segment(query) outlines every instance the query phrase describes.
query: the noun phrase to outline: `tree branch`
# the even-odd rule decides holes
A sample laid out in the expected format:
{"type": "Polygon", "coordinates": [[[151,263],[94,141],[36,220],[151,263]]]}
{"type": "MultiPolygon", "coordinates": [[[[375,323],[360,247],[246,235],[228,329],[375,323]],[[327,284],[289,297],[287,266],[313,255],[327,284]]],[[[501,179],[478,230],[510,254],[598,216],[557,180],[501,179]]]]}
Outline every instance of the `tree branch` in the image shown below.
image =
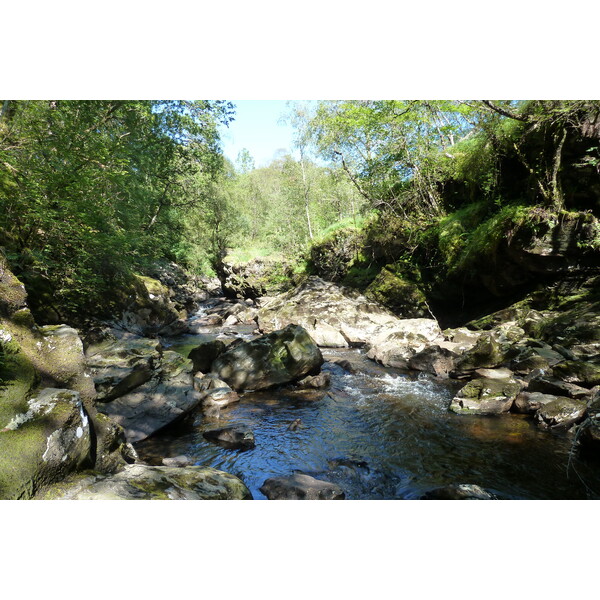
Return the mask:
{"type": "Polygon", "coordinates": [[[346,164],[342,153],[334,149],[334,154],[340,156],[342,163],[343,168],[354,185],[360,194],[367,200],[371,203],[373,202],[373,199],[366,194],[350,171],[346,164]]]}
{"type": "Polygon", "coordinates": [[[532,118],[519,115],[506,109],[498,106],[494,104],[488,100],[482,100],[483,104],[495,112],[501,115],[511,119],[516,120],[527,123],[531,122],[532,118]]]}

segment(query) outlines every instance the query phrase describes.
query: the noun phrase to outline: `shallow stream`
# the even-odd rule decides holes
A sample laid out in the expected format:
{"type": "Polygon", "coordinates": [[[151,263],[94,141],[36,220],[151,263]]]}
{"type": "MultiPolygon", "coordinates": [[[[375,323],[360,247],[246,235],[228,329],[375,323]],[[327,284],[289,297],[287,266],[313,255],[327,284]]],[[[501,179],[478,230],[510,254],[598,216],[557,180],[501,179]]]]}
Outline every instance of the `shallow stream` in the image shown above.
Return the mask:
{"type": "MultiPolygon", "coordinates": [[[[199,413],[192,418],[168,428],[136,446],[141,458],[151,464],[161,464],[163,457],[189,456],[195,464],[209,466],[237,475],[244,481],[256,499],[265,499],[259,489],[267,478],[301,472],[336,483],[344,489],[347,499],[417,499],[430,489],[451,484],[476,484],[502,499],[575,499],[600,498],[600,477],[597,469],[571,455],[573,434],[539,429],[531,417],[510,414],[495,416],[459,416],[447,410],[457,383],[437,381],[430,377],[385,368],[366,358],[360,349],[331,350],[323,349],[324,360],[337,357],[349,360],[357,372],[352,375],[330,361],[323,366],[331,373],[331,386],[326,390],[298,391],[291,387],[244,394],[240,401],[223,410],[218,420],[208,418],[199,413]],[[203,439],[203,431],[238,424],[253,431],[256,443],[254,448],[245,451],[225,449],[203,439]],[[290,429],[290,425],[298,419],[299,427],[290,429]]],[[[221,328],[207,328],[197,336],[184,336],[172,347],[185,355],[202,340],[217,336],[221,328]]]]}

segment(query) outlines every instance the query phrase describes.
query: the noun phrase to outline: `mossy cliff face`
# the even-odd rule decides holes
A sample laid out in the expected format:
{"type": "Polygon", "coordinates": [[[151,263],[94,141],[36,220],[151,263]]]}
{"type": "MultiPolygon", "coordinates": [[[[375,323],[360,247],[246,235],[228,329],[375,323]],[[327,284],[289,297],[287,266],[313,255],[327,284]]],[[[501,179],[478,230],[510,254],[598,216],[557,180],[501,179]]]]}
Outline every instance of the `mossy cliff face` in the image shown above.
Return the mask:
{"type": "Polygon", "coordinates": [[[489,201],[471,202],[462,208],[435,220],[411,220],[388,214],[382,215],[361,232],[341,230],[313,246],[309,266],[318,276],[363,290],[368,297],[381,303],[399,315],[411,318],[424,315],[428,304],[435,314],[449,325],[460,325],[473,316],[488,313],[523,297],[534,290],[580,275],[588,276],[600,268],[600,223],[597,217],[587,212],[553,211],[543,207],[512,203],[500,207],[489,201]]]}
{"type": "Polygon", "coordinates": [[[174,324],[187,316],[186,310],[179,311],[176,306],[171,300],[171,291],[159,281],[146,276],[136,275],[125,304],[126,307],[121,316],[117,321],[118,326],[136,335],[149,336],[155,336],[164,328],[174,324]]]}
{"type": "Polygon", "coordinates": [[[539,207],[509,205],[500,210],[482,218],[479,222],[465,209],[441,220],[424,235],[422,252],[429,257],[428,277],[430,298],[445,303],[460,300],[462,306],[468,307],[529,292],[538,285],[544,286],[579,273],[585,273],[600,267],[600,224],[594,216],[588,213],[553,212],[539,207]]]}
{"type": "Polygon", "coordinates": [[[401,272],[398,272],[397,265],[386,265],[365,290],[365,296],[369,299],[379,303],[389,309],[395,314],[407,318],[420,318],[429,315],[425,296],[421,289],[401,272]]]}
{"type": "Polygon", "coordinates": [[[233,264],[223,263],[220,270],[223,294],[228,298],[255,299],[262,296],[278,294],[288,290],[292,287],[293,270],[291,264],[287,260],[272,258],[263,258],[261,259],[254,259],[244,263],[233,264]]]}

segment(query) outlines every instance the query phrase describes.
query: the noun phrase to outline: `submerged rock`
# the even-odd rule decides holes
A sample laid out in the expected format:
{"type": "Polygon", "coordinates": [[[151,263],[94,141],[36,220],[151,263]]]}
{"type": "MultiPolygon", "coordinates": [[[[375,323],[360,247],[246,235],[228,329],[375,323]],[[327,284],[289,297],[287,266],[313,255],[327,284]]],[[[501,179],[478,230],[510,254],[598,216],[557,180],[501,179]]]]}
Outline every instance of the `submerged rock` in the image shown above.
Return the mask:
{"type": "Polygon", "coordinates": [[[235,390],[257,390],[297,380],[319,369],[324,361],[320,351],[304,328],[296,325],[288,325],[284,329],[262,336],[251,341],[239,343],[219,356],[212,364],[212,373],[224,381],[235,390]]]}
{"type": "Polygon", "coordinates": [[[190,457],[186,455],[181,455],[174,457],[166,457],[162,459],[162,463],[164,466],[175,467],[179,467],[190,466],[194,464],[194,460],[190,457]]]}
{"type": "Polygon", "coordinates": [[[245,449],[254,447],[255,443],[254,435],[252,431],[236,426],[232,426],[214,430],[205,431],[202,436],[207,440],[222,446],[228,449],[245,449]]]}
{"type": "Polygon", "coordinates": [[[477,485],[469,484],[456,484],[434,489],[427,492],[420,498],[424,500],[493,500],[498,498],[477,485]]]}
{"type": "Polygon", "coordinates": [[[269,500],[339,500],[345,498],[345,493],[338,485],[325,481],[301,473],[297,473],[286,477],[268,478],[259,489],[269,500]]]}
{"type": "Polygon", "coordinates": [[[237,500],[252,499],[251,493],[240,479],[228,473],[207,467],[193,466],[182,467],[166,466],[130,465],[122,471],[114,475],[106,477],[91,474],[78,477],[54,487],[40,497],[44,499],[87,500],[237,500]]]}
{"type": "Polygon", "coordinates": [[[323,372],[318,375],[308,376],[298,381],[297,384],[300,388],[312,388],[319,389],[327,387],[330,385],[331,377],[330,373],[323,372]]]}

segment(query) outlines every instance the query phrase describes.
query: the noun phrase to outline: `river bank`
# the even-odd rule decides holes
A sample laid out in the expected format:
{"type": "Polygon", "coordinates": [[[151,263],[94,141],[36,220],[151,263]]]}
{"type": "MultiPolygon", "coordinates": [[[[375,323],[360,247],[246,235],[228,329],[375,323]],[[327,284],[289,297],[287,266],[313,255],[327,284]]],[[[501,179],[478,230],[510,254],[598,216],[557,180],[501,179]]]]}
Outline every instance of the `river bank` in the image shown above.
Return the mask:
{"type": "MultiPolygon", "coordinates": [[[[581,330],[589,331],[591,322],[582,298],[568,311],[545,317],[544,338],[535,328],[541,323],[530,310],[490,316],[484,328],[441,330],[434,319],[402,319],[358,294],[314,278],[282,296],[245,301],[198,294],[185,319],[179,313],[176,324],[153,321],[151,312],[128,311],[138,318],[116,320],[121,329],[106,326],[89,331],[77,345],[77,332],[72,331],[69,349],[73,373],[55,379],[42,395],[54,394],[50,403],[40,399],[39,380],[32,376],[27,394],[21,379],[15,411],[0,440],[17,437],[51,412],[33,411],[36,406],[56,406],[55,395],[77,381],[69,400],[81,416],[40,432],[44,451],[21,471],[22,481],[3,497],[77,498],[265,498],[266,481],[306,475],[310,490],[324,482],[347,499],[412,499],[432,497],[484,497],[508,499],[570,499],[597,498],[600,485],[594,461],[595,423],[598,383],[585,358],[596,344],[576,335],[579,321],[581,330]],[[245,345],[293,323],[300,324],[321,349],[324,363],[318,367],[253,392],[210,374],[220,352],[244,351],[245,345]],[[200,368],[202,357],[189,353],[217,341],[221,350],[200,368]],[[569,343],[549,337],[562,320],[569,321],[569,343]],[[76,460],[62,459],[73,454],[67,440],[86,441],[76,460]],[[231,446],[231,430],[253,444],[231,446]],[[144,317],[150,318],[155,337],[143,337],[144,317]],[[212,432],[224,430],[227,441],[206,439],[212,432]],[[46,465],[52,452],[62,469],[46,465]]],[[[3,323],[3,335],[25,340],[13,322],[24,322],[25,296],[3,323]]],[[[151,292],[151,301],[166,304],[168,299],[151,292]]],[[[69,332],[60,328],[52,332],[60,340],[69,332]]],[[[5,463],[4,472],[14,472],[14,464],[5,463]]],[[[32,336],[41,329],[29,323],[32,336]]]]}

